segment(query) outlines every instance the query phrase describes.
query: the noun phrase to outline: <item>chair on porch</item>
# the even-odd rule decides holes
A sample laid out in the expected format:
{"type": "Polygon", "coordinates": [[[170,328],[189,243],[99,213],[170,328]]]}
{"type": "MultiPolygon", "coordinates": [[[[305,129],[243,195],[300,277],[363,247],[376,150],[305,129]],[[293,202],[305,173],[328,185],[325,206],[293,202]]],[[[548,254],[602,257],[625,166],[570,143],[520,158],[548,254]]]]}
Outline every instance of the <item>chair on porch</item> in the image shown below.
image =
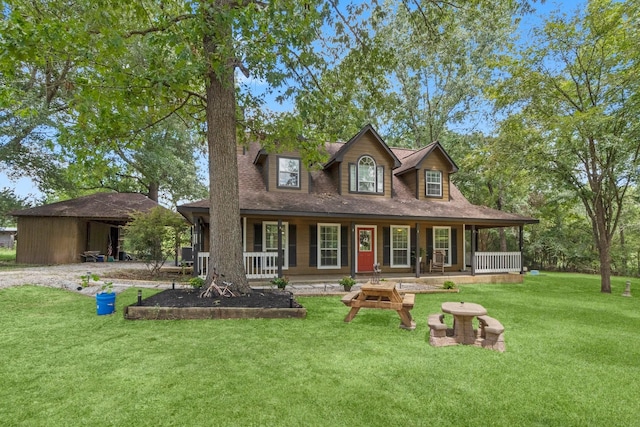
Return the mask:
{"type": "Polygon", "coordinates": [[[441,250],[436,250],[433,252],[433,256],[430,262],[429,272],[440,271],[444,275],[445,259],[445,252],[441,250]]]}

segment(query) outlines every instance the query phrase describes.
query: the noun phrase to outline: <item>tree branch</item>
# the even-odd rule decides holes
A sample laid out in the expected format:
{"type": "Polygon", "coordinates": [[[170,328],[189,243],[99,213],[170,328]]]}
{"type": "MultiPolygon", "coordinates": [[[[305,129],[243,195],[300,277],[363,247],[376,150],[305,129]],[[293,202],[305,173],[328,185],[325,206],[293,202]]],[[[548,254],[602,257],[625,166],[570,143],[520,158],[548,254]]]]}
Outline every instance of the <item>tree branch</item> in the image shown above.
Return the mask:
{"type": "Polygon", "coordinates": [[[128,32],[123,35],[124,38],[130,38],[137,35],[146,35],[152,33],[161,32],[166,30],[170,27],[182,21],[195,18],[196,16],[192,14],[183,14],[170,19],[168,25],[162,26],[153,26],[145,29],[137,30],[132,30],[128,32]]]}

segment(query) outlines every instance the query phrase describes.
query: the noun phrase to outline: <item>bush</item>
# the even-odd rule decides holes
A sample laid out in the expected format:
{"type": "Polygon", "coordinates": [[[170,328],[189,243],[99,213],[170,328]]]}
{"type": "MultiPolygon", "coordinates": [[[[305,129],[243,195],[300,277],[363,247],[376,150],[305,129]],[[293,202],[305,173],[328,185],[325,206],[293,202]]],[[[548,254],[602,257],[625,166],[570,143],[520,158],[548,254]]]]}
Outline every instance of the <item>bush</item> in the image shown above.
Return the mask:
{"type": "Polygon", "coordinates": [[[355,279],[349,276],[346,276],[339,280],[339,284],[343,286],[346,291],[349,291],[356,283],[355,279]]]}
{"type": "Polygon", "coordinates": [[[446,289],[456,289],[457,286],[456,285],[453,281],[448,280],[443,283],[443,288],[446,289]]]}
{"type": "Polygon", "coordinates": [[[188,282],[192,287],[196,288],[200,288],[205,284],[205,280],[203,278],[199,277],[191,277],[188,282]]]}
{"type": "Polygon", "coordinates": [[[280,289],[285,289],[289,282],[289,280],[287,277],[283,277],[281,278],[273,278],[275,279],[271,280],[271,284],[275,285],[280,289]]]}
{"type": "Polygon", "coordinates": [[[182,216],[165,208],[159,206],[145,213],[136,213],[132,214],[133,219],[124,229],[128,246],[137,258],[145,262],[153,275],[157,274],[167,258],[173,254],[188,229],[187,223],[182,216]]]}

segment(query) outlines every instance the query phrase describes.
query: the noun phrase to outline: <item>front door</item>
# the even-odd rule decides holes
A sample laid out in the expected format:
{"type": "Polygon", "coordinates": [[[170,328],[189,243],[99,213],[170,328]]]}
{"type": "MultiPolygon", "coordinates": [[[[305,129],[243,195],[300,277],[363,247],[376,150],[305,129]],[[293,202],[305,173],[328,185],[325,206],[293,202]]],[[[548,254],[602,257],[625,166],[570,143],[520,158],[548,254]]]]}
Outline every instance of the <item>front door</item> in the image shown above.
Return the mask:
{"type": "Polygon", "coordinates": [[[357,260],[358,272],[369,272],[373,271],[373,267],[375,260],[375,227],[357,227],[356,232],[358,240],[358,247],[357,260]]]}

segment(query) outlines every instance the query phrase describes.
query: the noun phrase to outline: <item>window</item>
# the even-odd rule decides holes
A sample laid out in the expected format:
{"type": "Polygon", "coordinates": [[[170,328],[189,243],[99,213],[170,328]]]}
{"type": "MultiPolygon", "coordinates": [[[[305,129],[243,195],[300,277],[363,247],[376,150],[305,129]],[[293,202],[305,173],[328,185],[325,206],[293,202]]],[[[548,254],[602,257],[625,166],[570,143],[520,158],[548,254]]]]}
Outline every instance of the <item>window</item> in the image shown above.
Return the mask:
{"type": "Polygon", "coordinates": [[[318,268],[340,268],[340,224],[318,224],[318,268]]]}
{"type": "Polygon", "coordinates": [[[410,261],[410,240],[409,233],[410,229],[409,226],[391,226],[391,267],[409,267],[410,261]]]}
{"type": "Polygon", "coordinates": [[[428,170],[425,172],[426,188],[426,196],[437,197],[442,197],[442,171],[432,171],[428,170]]]}
{"type": "Polygon", "coordinates": [[[300,160],[292,158],[280,157],[278,159],[278,187],[293,188],[300,188],[300,160]]]}
{"type": "Polygon", "coordinates": [[[451,231],[450,227],[433,227],[433,235],[434,251],[439,250],[444,251],[445,255],[445,265],[450,265],[450,241],[451,231]]]}
{"type": "Polygon", "coordinates": [[[363,156],[358,160],[357,164],[349,164],[349,181],[350,185],[349,189],[351,192],[374,193],[384,193],[384,166],[377,166],[374,159],[369,156],[363,156]]]}
{"type": "MultiPolygon", "coordinates": [[[[278,222],[263,222],[263,251],[268,252],[277,252],[278,248],[278,222]]],[[[282,238],[283,260],[283,268],[288,268],[288,222],[282,222],[282,238]]]]}

